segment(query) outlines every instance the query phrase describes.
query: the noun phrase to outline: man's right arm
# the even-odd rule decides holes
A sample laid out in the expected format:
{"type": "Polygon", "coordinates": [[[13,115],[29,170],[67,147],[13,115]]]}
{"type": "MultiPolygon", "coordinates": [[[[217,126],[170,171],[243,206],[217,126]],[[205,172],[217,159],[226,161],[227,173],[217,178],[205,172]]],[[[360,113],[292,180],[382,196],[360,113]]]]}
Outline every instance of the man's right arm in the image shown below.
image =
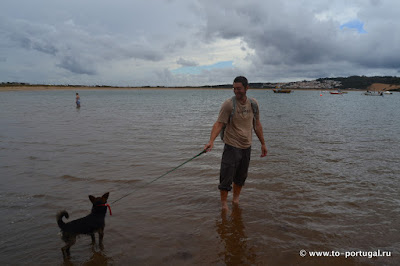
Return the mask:
{"type": "Polygon", "coordinates": [[[205,145],[204,149],[207,152],[211,151],[214,145],[214,142],[217,137],[220,133],[225,123],[219,122],[218,121],[214,123],[210,136],[210,138],[209,142],[205,145]]]}

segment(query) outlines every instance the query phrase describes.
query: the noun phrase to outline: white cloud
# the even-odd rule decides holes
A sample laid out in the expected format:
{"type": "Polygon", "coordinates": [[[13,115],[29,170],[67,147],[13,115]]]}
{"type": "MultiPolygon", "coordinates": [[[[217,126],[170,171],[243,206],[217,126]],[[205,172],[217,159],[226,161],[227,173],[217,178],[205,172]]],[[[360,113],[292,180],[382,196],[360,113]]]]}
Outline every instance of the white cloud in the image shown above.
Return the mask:
{"type": "Polygon", "coordinates": [[[177,64],[184,66],[193,67],[198,65],[198,63],[194,61],[186,60],[182,58],[180,58],[177,60],[177,64]]]}

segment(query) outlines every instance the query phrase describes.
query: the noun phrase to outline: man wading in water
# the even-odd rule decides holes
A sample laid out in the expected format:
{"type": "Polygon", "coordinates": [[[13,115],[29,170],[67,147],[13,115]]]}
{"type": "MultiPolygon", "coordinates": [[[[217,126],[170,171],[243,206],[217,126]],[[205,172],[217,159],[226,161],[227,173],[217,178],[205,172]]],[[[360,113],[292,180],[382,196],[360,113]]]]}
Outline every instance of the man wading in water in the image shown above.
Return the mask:
{"type": "Polygon", "coordinates": [[[80,97],[78,93],[76,93],[76,107],[79,108],[80,108],[80,97]]]}
{"type": "Polygon", "coordinates": [[[213,126],[210,137],[210,141],[206,144],[204,148],[207,152],[212,150],[216,138],[222,131],[223,135],[223,140],[225,144],[221,162],[220,175],[220,183],[218,187],[220,191],[222,210],[228,210],[228,206],[227,201],[228,193],[232,188],[233,181],[233,197],[232,201],[235,205],[239,203],[239,195],[247,177],[251,151],[252,133],[253,127],[257,136],[261,143],[261,157],[264,157],[268,154],[263,135],[262,125],[259,119],[258,104],[254,99],[250,99],[245,95],[249,87],[247,78],[240,76],[234,79],[233,86],[235,96],[227,100],[223,103],[217,120],[213,126]]]}

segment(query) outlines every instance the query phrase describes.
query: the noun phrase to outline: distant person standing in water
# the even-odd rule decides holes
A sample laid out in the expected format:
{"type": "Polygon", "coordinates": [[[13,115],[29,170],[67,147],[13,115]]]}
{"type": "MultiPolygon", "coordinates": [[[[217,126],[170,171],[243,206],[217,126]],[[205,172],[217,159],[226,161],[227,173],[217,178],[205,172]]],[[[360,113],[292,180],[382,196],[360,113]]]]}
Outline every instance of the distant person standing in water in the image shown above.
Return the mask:
{"type": "Polygon", "coordinates": [[[228,193],[232,188],[233,181],[233,195],[232,204],[239,204],[239,195],[247,177],[250,160],[252,137],[252,132],[253,128],[261,144],[261,157],[267,156],[267,150],[263,134],[262,126],[260,121],[258,103],[253,99],[247,98],[246,93],[249,88],[248,81],[244,76],[239,76],[234,79],[233,88],[235,96],[227,100],[223,103],[217,120],[213,126],[209,141],[204,148],[207,152],[212,150],[215,140],[220,133],[223,132],[223,141],[225,144],[221,162],[220,175],[220,182],[218,187],[220,191],[222,210],[228,210],[228,206],[227,201],[228,193]]]}
{"type": "Polygon", "coordinates": [[[76,107],[79,108],[80,108],[80,98],[79,93],[76,93],[76,107]]]}

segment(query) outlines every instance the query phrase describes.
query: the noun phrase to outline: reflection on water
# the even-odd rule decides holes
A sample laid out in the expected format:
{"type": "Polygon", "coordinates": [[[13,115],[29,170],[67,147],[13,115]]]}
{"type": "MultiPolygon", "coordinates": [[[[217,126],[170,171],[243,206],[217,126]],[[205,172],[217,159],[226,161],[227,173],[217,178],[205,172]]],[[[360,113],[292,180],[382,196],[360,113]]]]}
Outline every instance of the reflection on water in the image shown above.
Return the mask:
{"type": "Polygon", "coordinates": [[[63,263],[64,266],[71,266],[79,264],[79,265],[88,266],[93,266],[112,265],[113,263],[113,259],[105,254],[103,249],[101,247],[99,251],[96,250],[95,246],[92,246],[91,252],[92,254],[90,258],[82,262],[77,263],[74,258],[70,260],[65,260],[63,263]]]}
{"type": "Polygon", "coordinates": [[[93,250],[93,254],[91,258],[82,265],[88,266],[92,266],[91,265],[95,266],[100,265],[109,265],[113,262],[112,258],[107,257],[106,254],[105,255],[103,251],[97,251],[93,250]]]}
{"type": "Polygon", "coordinates": [[[221,210],[221,221],[216,221],[216,226],[217,232],[226,249],[218,254],[220,259],[224,261],[226,265],[251,265],[255,263],[256,256],[254,251],[250,244],[246,235],[245,228],[242,217],[242,210],[239,205],[233,204],[232,212],[229,217],[226,210],[221,210]]]}

